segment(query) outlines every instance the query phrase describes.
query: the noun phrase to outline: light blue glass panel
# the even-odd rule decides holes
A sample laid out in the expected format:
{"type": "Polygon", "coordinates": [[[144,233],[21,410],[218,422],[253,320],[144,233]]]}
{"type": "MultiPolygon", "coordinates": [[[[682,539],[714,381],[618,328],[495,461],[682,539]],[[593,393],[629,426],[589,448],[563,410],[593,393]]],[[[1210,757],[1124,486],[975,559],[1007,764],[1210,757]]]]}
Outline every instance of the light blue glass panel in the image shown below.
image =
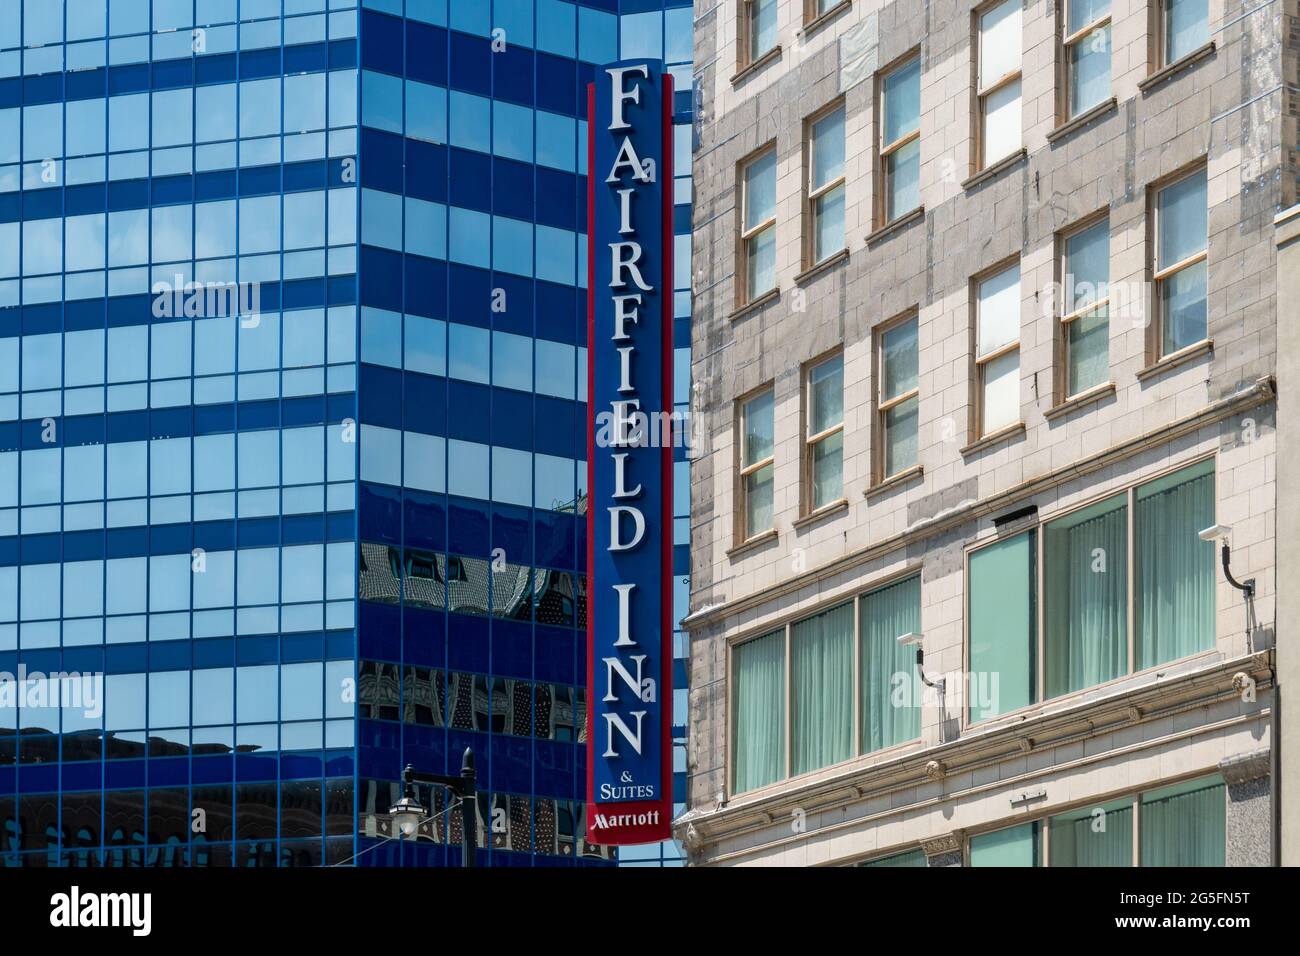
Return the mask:
{"type": "MultiPolygon", "coordinates": [[[[492,0],[492,28],[504,31],[503,40],[507,45],[529,47],[533,46],[533,30],[534,8],[533,0],[492,0]]],[[[482,3],[483,9],[487,7],[487,3],[482,3]]]]}
{"type": "Polygon", "coordinates": [[[562,0],[537,0],[536,49],[572,59],[576,53],[576,20],[574,4],[562,0]]]}
{"type": "MultiPolygon", "coordinates": [[[[363,125],[390,132],[401,134],[403,130],[402,113],[402,78],[366,70],[362,74],[362,105],[361,116],[363,125]]],[[[336,125],[331,107],[331,125],[336,125]]],[[[331,81],[331,95],[334,91],[334,83],[331,81]]]]}
{"type": "Polygon", "coordinates": [[[454,206],[449,208],[449,247],[448,254],[451,261],[482,268],[489,268],[491,260],[490,249],[491,220],[487,214],[454,206]]]}
{"type": "Polygon", "coordinates": [[[495,155],[513,159],[528,163],[533,162],[533,110],[499,100],[493,104],[493,135],[492,148],[495,155]]]}
{"type": "Polygon", "coordinates": [[[483,97],[459,91],[453,90],[449,92],[449,140],[451,145],[482,152],[491,152],[491,124],[490,119],[491,101],[483,97]]]}

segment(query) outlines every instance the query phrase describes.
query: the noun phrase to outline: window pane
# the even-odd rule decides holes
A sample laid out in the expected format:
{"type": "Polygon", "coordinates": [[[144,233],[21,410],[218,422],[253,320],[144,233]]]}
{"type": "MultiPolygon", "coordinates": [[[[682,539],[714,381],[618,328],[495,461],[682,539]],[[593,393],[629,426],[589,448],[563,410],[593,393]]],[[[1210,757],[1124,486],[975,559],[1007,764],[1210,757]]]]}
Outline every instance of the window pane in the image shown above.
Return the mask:
{"type": "Polygon", "coordinates": [[[1049,698],[1109,681],[1128,671],[1127,606],[1127,511],[1125,496],[1117,496],[1046,525],[1046,649],[1046,694],[1049,698]]]}
{"type": "Polygon", "coordinates": [[[733,784],[736,792],[743,792],[775,781],[784,776],[785,643],[783,630],[738,645],[735,650],[734,724],[735,728],[733,784]]]}
{"type": "Polygon", "coordinates": [[[1206,249],[1208,217],[1205,170],[1202,170],[1160,191],[1158,205],[1159,257],[1158,268],[1164,269],[1206,249]]]}
{"type": "Polygon", "coordinates": [[[745,216],[744,227],[746,231],[774,216],[776,197],[776,155],[774,149],[751,163],[745,170],[745,216]]]}
{"type": "Polygon", "coordinates": [[[776,228],[772,226],[751,237],[747,244],[747,256],[748,298],[752,300],[776,287],[775,271],[776,257],[776,228]]]}
{"type": "Polygon", "coordinates": [[[1106,382],[1108,372],[1109,328],[1107,310],[1103,309],[1082,316],[1067,324],[1067,386],[1069,395],[1075,395],[1106,382]]]}
{"type": "Polygon", "coordinates": [[[988,434],[1020,421],[1020,383],[1019,350],[1017,349],[983,364],[983,411],[982,434],[988,434]]]}
{"type": "Polygon", "coordinates": [[[1198,533],[1214,524],[1215,514],[1213,460],[1208,461],[1138,489],[1135,519],[1137,643],[1137,668],[1142,669],[1185,657],[1214,646],[1215,544],[1200,540],[1198,533]]]}
{"type": "Polygon", "coordinates": [[[1034,867],[1039,865],[1038,823],[1030,823],[970,837],[969,846],[970,866],[975,867],[1034,867]]]}
{"type": "Polygon", "coordinates": [[[1208,22],[1208,0],[1168,0],[1166,19],[1165,48],[1165,63],[1171,63],[1192,52],[1209,41],[1208,22]]]}
{"type": "Polygon", "coordinates": [[[868,594],[862,598],[860,610],[860,675],[862,727],[862,752],[869,753],[919,737],[923,686],[915,675],[915,648],[899,645],[897,638],[908,633],[920,633],[920,579],[918,575],[868,594]]]}
{"type": "Polygon", "coordinates": [[[1009,73],[1021,69],[1022,30],[1022,15],[1021,0],[1008,0],[982,16],[980,23],[980,67],[979,86],[981,90],[1009,73]]]}
{"type": "Polygon", "coordinates": [[[750,22],[749,29],[750,43],[749,56],[751,60],[755,60],[775,46],[777,33],[777,0],[749,0],[750,12],[750,22]]]}
{"type": "Polygon", "coordinates": [[[910,851],[860,863],[858,866],[872,868],[901,868],[928,867],[928,859],[922,850],[918,849],[910,851]]]}
{"type": "Polygon", "coordinates": [[[884,106],[884,145],[890,144],[918,128],[919,124],[920,90],[920,62],[919,57],[888,75],[883,84],[884,106]]]}
{"type": "Polygon", "coordinates": [[[1160,286],[1164,354],[1168,354],[1207,338],[1207,311],[1206,306],[1207,262],[1201,261],[1162,280],[1160,286]]]}
{"type": "Polygon", "coordinates": [[[814,258],[817,263],[845,248],[845,191],[843,184],[816,198],[816,218],[814,258]]]}
{"type": "Polygon", "coordinates": [[[769,391],[748,401],[744,406],[743,415],[745,429],[744,442],[743,465],[749,465],[755,463],[771,455],[773,450],[773,393],[769,391]]]}
{"type": "Polygon", "coordinates": [[[817,434],[843,421],[843,358],[838,356],[818,365],[809,371],[810,434],[817,434]]]}
{"type": "Polygon", "coordinates": [[[919,358],[917,332],[917,321],[913,319],[895,326],[884,333],[882,341],[883,381],[882,400],[893,398],[917,387],[919,358]]]}
{"type": "Polygon", "coordinates": [[[843,430],[821,440],[812,449],[812,507],[815,509],[839,500],[843,497],[843,430]]]}
{"type": "Polygon", "coordinates": [[[884,478],[896,474],[917,465],[917,426],[919,401],[914,397],[893,407],[886,412],[885,421],[884,478]]]}
{"type": "Polygon", "coordinates": [[[1069,237],[1065,243],[1064,308],[1066,315],[1108,296],[1109,258],[1109,224],[1107,219],[1069,237]]]}
{"type": "Polygon", "coordinates": [[[985,98],[985,124],[983,146],[984,163],[989,163],[1009,155],[1022,146],[1021,81],[1016,80],[1001,87],[985,98]]]}
{"type": "Polygon", "coordinates": [[[1066,35],[1072,35],[1088,24],[1097,20],[1109,13],[1110,9],[1110,0],[1067,0],[1067,7],[1068,13],[1066,35]]]}
{"type": "Polygon", "coordinates": [[[1110,96],[1110,72],[1111,60],[1110,29],[1109,25],[1087,35],[1070,47],[1070,87],[1069,94],[1070,115],[1075,116],[1100,103],[1110,96]]]}
{"type": "Polygon", "coordinates": [[[771,528],[773,521],[773,466],[770,464],[746,476],[745,498],[746,506],[746,534],[751,537],[756,534],[771,528]]]}
{"type": "Polygon", "coordinates": [[[791,704],[792,774],[800,774],[846,760],[851,756],[853,732],[853,644],[854,631],[853,604],[849,603],[794,625],[791,631],[791,704]]]}
{"type": "Polygon", "coordinates": [[[971,721],[978,721],[1025,706],[1034,701],[1035,585],[1035,533],[1028,532],[972,552],[969,559],[968,621],[970,648],[969,704],[971,721]]]}
{"type": "Polygon", "coordinates": [[[1217,781],[1207,786],[1201,781],[1143,796],[1141,807],[1141,839],[1140,858],[1142,866],[1186,866],[1221,867],[1225,866],[1226,828],[1225,787],[1217,781]]]}
{"type": "Polygon", "coordinates": [[[843,175],[845,148],[844,109],[838,109],[813,125],[812,161],[812,173],[811,188],[815,190],[843,175]]]}
{"type": "Polygon", "coordinates": [[[920,206],[919,182],[920,160],[920,140],[914,140],[888,156],[886,166],[886,176],[888,182],[886,216],[888,222],[920,206]]]}
{"type": "Polygon", "coordinates": [[[1021,313],[1020,290],[1020,266],[1016,265],[981,282],[978,288],[978,355],[984,356],[1019,339],[1021,313]]]}
{"type": "Polygon", "coordinates": [[[1102,807],[1090,808],[1061,815],[1050,820],[1049,849],[1049,865],[1055,867],[1126,867],[1132,865],[1133,820],[1132,803],[1114,803],[1102,807]]]}

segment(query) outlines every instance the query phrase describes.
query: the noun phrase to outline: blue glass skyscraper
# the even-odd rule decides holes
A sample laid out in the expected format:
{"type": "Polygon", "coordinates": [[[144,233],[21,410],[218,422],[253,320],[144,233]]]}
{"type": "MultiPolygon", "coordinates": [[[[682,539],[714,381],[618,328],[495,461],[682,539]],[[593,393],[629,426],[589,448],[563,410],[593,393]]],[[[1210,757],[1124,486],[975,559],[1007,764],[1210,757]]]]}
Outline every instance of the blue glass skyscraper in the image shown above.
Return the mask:
{"type": "MultiPolygon", "coordinates": [[[[599,64],[627,56],[663,57],[677,75],[677,396],[688,403],[691,6],[656,0],[14,0],[0,4],[0,808],[4,865],[285,865],[456,864],[462,815],[437,794],[421,794],[437,813],[423,840],[399,845],[381,830],[403,767],[454,773],[467,746],[477,753],[482,863],[610,865],[616,854],[587,843],[584,818],[585,202],[585,86],[599,64]],[[86,674],[90,697],[67,693],[86,674]]],[[[678,451],[675,566],[678,620],[685,609],[687,464],[678,451]]],[[[624,849],[620,863],[675,863],[681,855],[673,845],[624,849]]],[[[684,639],[678,634],[674,725],[685,738],[684,639]]]]}

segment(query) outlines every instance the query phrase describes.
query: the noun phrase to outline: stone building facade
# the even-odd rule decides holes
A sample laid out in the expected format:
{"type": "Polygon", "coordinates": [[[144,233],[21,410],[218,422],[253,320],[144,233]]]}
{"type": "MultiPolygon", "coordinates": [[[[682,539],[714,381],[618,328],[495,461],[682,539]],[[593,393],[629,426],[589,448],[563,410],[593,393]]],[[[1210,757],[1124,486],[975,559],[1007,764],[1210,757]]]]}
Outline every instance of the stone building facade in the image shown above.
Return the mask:
{"type": "Polygon", "coordinates": [[[930,0],[697,0],[693,365],[699,433],[692,473],[689,809],[676,826],[696,865],[887,865],[1114,862],[1267,865],[1275,858],[1275,618],[1277,531],[1278,212],[1296,204],[1295,1],[1179,0],[930,0]],[[1199,846],[1180,859],[1163,834],[1195,817],[1199,846]]]}

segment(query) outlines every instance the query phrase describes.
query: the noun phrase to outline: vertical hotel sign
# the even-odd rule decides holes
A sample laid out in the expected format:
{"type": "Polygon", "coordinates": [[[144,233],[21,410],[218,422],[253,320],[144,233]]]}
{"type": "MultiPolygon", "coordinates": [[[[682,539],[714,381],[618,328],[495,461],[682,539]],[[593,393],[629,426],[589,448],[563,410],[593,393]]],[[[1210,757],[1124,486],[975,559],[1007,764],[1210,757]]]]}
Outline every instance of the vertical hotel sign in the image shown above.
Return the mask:
{"type": "Polygon", "coordinates": [[[671,717],[672,341],[672,85],[658,61],[625,61],[600,68],[588,90],[588,503],[587,768],[588,840],[602,846],[647,843],[669,838],[672,802],[671,717]]]}

